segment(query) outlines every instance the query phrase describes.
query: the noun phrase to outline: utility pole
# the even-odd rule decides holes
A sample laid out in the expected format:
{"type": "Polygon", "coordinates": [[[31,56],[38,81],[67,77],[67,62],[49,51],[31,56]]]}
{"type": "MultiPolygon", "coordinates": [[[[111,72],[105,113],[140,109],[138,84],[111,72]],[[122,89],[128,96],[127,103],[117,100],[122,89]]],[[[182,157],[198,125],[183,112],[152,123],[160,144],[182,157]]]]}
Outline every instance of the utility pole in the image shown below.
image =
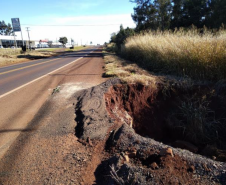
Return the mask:
{"type": "Polygon", "coordinates": [[[21,32],[22,44],[24,47],[24,42],[23,38],[22,29],[21,32]]]}
{"type": "Polygon", "coordinates": [[[29,30],[30,32],[29,27],[26,27],[27,29],[29,41],[29,49],[31,49],[30,43],[30,39],[29,30]]]}
{"type": "Polygon", "coordinates": [[[14,38],[14,43],[16,48],[17,48],[17,44],[15,32],[13,32],[14,38]]]}

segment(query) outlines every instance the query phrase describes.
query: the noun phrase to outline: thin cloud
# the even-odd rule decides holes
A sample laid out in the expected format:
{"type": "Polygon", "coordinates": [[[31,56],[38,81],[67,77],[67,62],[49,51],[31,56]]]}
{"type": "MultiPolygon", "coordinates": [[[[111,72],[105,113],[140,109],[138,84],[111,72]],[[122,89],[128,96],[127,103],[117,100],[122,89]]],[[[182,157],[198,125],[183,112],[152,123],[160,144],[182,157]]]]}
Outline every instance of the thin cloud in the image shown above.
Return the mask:
{"type": "Polygon", "coordinates": [[[57,8],[61,8],[65,10],[75,10],[76,12],[76,9],[83,10],[85,10],[96,7],[101,5],[103,1],[101,0],[97,0],[94,2],[90,0],[84,0],[81,2],[76,2],[73,0],[72,0],[68,2],[63,1],[65,2],[59,2],[55,4],[56,9],[57,8]]]}
{"type": "MultiPolygon", "coordinates": [[[[40,25],[47,25],[45,26],[40,26],[36,25],[31,22],[26,22],[30,28],[30,34],[32,39],[38,40],[48,38],[46,39],[55,40],[61,36],[65,36],[69,38],[72,38],[79,43],[88,43],[91,41],[94,43],[100,43],[109,42],[110,36],[113,32],[117,32],[119,29],[119,25],[121,24],[125,27],[129,27],[134,28],[135,24],[132,19],[130,14],[115,14],[111,15],[77,16],[60,16],[52,15],[37,17],[36,18],[40,25]],[[73,26],[69,27],[64,25],[85,25],[83,26],[73,26]],[[50,26],[52,25],[60,25],[58,26],[50,26]],[[107,25],[105,26],[98,26],[100,25],[107,25]],[[88,26],[92,24],[94,26],[88,26]]],[[[23,30],[25,30],[25,25],[23,25],[23,30]]],[[[26,34],[23,35],[26,37],[26,34]]]]}
{"type": "Polygon", "coordinates": [[[101,15],[83,16],[76,16],[58,17],[52,17],[51,19],[51,23],[54,24],[73,24],[71,25],[80,24],[89,24],[93,25],[104,24],[129,24],[132,26],[134,26],[135,25],[132,19],[130,14],[117,14],[115,15],[101,15]]]}

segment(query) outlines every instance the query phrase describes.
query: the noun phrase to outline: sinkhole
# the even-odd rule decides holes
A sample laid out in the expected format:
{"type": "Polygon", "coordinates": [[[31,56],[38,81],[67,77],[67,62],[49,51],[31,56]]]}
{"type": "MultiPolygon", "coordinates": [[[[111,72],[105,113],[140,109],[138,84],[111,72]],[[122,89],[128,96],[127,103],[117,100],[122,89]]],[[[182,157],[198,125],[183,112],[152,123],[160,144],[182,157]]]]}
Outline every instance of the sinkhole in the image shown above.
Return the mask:
{"type": "Polygon", "coordinates": [[[177,85],[172,86],[167,88],[162,84],[146,86],[139,84],[116,84],[118,85],[111,86],[105,96],[105,101],[107,110],[110,116],[116,123],[127,124],[134,129],[136,133],[144,137],[147,137],[171,146],[178,148],[186,149],[192,152],[201,154],[220,161],[226,161],[226,139],[225,135],[226,131],[226,119],[221,119],[222,115],[226,110],[226,96],[219,97],[218,95],[213,95],[213,90],[205,86],[193,86],[188,88],[177,85]]]}

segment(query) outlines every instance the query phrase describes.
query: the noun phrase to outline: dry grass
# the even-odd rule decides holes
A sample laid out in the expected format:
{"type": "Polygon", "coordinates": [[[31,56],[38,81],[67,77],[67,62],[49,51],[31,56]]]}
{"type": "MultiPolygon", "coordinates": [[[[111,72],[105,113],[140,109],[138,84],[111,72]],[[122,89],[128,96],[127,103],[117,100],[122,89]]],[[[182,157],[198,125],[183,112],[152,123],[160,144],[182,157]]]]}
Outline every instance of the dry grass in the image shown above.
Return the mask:
{"type": "Polygon", "coordinates": [[[155,90],[161,92],[162,96],[162,101],[166,101],[166,104],[172,97],[174,102],[166,118],[167,127],[177,132],[183,136],[186,141],[199,145],[200,144],[206,145],[207,144],[213,145],[215,143],[220,148],[224,150],[226,146],[225,143],[226,141],[224,136],[225,132],[225,126],[226,122],[225,115],[226,108],[225,107],[225,80],[219,82],[214,85],[211,83],[206,82],[202,83],[193,80],[189,78],[180,78],[173,76],[158,76],[152,75],[147,71],[135,64],[121,58],[113,54],[105,53],[105,67],[107,76],[119,77],[123,82],[130,84],[140,84],[150,86],[155,90]],[[223,102],[219,105],[218,97],[223,102]],[[214,107],[216,103],[217,107],[214,107]]]}
{"type": "Polygon", "coordinates": [[[25,62],[31,60],[45,58],[58,55],[62,53],[63,52],[73,51],[77,51],[85,48],[80,46],[79,47],[75,47],[73,50],[62,48],[51,48],[40,50],[35,50],[29,51],[29,50],[24,53],[20,50],[22,49],[0,49],[0,66],[5,66],[20,63],[25,62]]]}
{"type": "Polygon", "coordinates": [[[128,59],[135,62],[149,70],[156,72],[160,72],[166,74],[172,74],[180,76],[187,76],[195,79],[204,80],[220,80],[226,78],[226,32],[223,30],[214,35],[206,30],[201,36],[198,31],[194,29],[187,32],[181,30],[173,32],[168,31],[164,32],[156,31],[158,32],[147,32],[128,38],[125,45],[122,50],[122,54],[128,59]]]}
{"type": "Polygon", "coordinates": [[[117,77],[121,79],[123,81],[127,83],[133,84],[137,83],[145,85],[154,85],[161,80],[157,77],[150,74],[146,71],[139,67],[138,65],[127,62],[129,61],[124,60],[119,57],[115,55],[105,53],[105,58],[104,56],[105,64],[105,71],[106,69],[105,75],[111,77],[117,77]]]}
{"type": "Polygon", "coordinates": [[[0,49],[0,66],[5,66],[19,63],[28,61],[34,59],[44,58],[52,56],[56,53],[53,52],[49,52],[45,51],[46,52],[36,51],[28,51],[24,53],[21,53],[21,49],[0,49]]]}

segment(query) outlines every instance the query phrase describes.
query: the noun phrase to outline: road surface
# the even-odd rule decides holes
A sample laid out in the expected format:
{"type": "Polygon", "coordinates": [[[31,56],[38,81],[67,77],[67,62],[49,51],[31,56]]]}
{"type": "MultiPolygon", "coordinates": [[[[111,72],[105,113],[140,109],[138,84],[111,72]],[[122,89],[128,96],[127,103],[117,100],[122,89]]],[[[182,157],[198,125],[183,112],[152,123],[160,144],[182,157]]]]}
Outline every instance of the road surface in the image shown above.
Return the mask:
{"type": "Polygon", "coordinates": [[[0,159],[1,159],[19,135],[20,133],[28,131],[26,129],[28,124],[33,118],[43,104],[52,93],[54,88],[65,83],[84,83],[94,85],[96,85],[103,82],[102,75],[103,71],[102,66],[103,68],[102,50],[97,48],[93,48],[77,52],[73,52],[60,56],[34,61],[24,63],[0,68],[0,159]]]}
{"type": "Polygon", "coordinates": [[[75,52],[69,53],[59,56],[33,61],[28,62],[0,68],[0,97],[6,93],[31,81],[49,73],[61,67],[66,65],[87,55],[95,50],[95,48],[91,49],[88,49],[81,52],[75,52]]]}

